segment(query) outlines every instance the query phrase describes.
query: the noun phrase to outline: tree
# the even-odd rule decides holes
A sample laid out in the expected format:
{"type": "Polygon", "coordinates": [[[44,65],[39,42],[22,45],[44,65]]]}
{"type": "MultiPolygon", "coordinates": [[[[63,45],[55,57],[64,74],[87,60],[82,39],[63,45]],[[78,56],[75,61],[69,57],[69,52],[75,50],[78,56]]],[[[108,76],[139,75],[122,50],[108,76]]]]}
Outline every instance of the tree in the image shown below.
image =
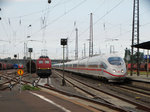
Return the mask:
{"type": "MultiPolygon", "coordinates": [[[[139,53],[139,63],[143,63],[144,61],[144,53],[140,52],[139,53]]],[[[137,60],[137,55],[138,53],[137,51],[134,55],[134,59],[133,57],[135,64],[137,60]]]]}
{"type": "MultiPolygon", "coordinates": [[[[131,63],[131,56],[132,58],[130,49],[125,48],[127,49],[125,49],[125,54],[124,59],[126,63],[129,62],[127,63],[131,63]]],[[[140,52],[139,53],[139,63],[143,63],[144,61],[144,53],[140,52]]],[[[133,55],[133,63],[137,63],[137,53],[136,51],[133,55]]]]}

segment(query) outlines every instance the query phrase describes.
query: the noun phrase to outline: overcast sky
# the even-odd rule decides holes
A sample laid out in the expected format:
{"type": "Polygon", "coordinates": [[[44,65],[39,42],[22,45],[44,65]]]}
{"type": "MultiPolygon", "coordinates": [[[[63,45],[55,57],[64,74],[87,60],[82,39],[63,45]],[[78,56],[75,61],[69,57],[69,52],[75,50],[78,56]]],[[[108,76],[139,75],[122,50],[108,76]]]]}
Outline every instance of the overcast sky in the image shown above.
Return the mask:
{"type": "MultiPolygon", "coordinates": [[[[130,48],[131,43],[132,29],[132,20],[133,0],[52,0],[51,4],[47,4],[47,0],[0,0],[0,8],[2,9],[0,12],[0,16],[2,19],[0,22],[0,40],[5,40],[0,42],[0,58],[13,57],[14,54],[19,54],[19,58],[22,58],[24,55],[24,43],[27,42],[27,46],[33,48],[33,52],[32,57],[37,59],[41,54],[41,49],[47,49],[47,55],[53,59],[62,58],[62,47],[60,44],[60,38],[69,38],[68,45],[69,43],[69,58],[74,58],[75,44],[75,28],[78,28],[79,34],[79,57],[82,57],[82,53],[84,46],[84,42],[86,45],[86,54],[88,57],[88,43],[89,33],[90,17],[90,13],[93,13],[93,24],[94,50],[94,54],[100,53],[109,53],[110,49],[110,45],[114,45],[117,52],[123,57],[125,48],[130,48]],[[118,41],[111,41],[114,39],[118,39],[118,41]],[[36,40],[31,42],[30,40],[36,40]]],[[[149,41],[150,17],[150,5],[149,0],[140,0],[140,42],[149,41]]]]}

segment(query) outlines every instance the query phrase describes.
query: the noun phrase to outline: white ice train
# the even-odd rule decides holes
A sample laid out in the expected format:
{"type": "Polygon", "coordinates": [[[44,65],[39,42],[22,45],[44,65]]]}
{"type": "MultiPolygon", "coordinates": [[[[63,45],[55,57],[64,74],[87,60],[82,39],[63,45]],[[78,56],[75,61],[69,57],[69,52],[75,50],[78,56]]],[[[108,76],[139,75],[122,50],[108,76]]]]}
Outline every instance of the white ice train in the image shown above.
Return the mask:
{"type": "MultiPolygon", "coordinates": [[[[125,78],[127,73],[126,66],[126,65],[123,59],[117,55],[115,54],[111,54],[107,55],[100,55],[87,58],[73,61],[68,62],[64,64],[64,70],[67,71],[78,73],[85,75],[87,75],[91,76],[104,78],[108,80],[109,82],[114,81],[123,81],[125,78]]],[[[62,64],[57,64],[53,65],[53,68],[58,69],[63,69],[63,64],[61,63],[62,64]]]]}

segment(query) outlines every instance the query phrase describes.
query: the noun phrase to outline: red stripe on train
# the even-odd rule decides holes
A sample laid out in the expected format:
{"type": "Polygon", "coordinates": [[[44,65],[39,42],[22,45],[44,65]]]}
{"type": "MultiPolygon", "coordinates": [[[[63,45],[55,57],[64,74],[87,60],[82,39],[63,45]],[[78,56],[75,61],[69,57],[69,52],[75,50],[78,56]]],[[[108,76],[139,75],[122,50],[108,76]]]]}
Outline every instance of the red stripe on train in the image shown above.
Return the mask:
{"type": "MultiPolygon", "coordinates": [[[[95,69],[83,68],[66,68],[68,69],[72,69],[85,70],[97,71],[101,71],[103,70],[101,69],[95,69]]],[[[104,72],[112,76],[119,77],[124,77],[124,75],[116,75],[112,74],[109,72],[105,70],[102,71],[104,72]]]]}

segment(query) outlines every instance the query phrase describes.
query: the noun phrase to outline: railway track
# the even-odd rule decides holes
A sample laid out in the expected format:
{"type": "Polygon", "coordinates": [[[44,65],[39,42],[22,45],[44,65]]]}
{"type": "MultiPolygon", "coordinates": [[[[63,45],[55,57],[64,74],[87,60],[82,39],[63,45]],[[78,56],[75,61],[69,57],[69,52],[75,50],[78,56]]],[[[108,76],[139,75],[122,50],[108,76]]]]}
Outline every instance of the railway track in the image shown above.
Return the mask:
{"type": "MultiPolygon", "coordinates": [[[[20,80],[18,75],[16,75],[16,70],[12,70],[14,71],[11,70],[7,71],[2,71],[0,77],[1,77],[1,81],[3,77],[3,82],[0,83],[0,90],[3,91],[7,89],[11,89],[10,90],[15,86],[18,84],[19,84],[20,80]]],[[[26,72],[23,77],[27,77],[28,75],[26,72]]]]}
{"type": "MultiPolygon", "coordinates": [[[[71,78],[67,78],[67,81],[71,84],[76,88],[79,90],[84,92],[84,93],[88,94],[88,96],[87,98],[75,95],[72,93],[68,93],[57,89],[51,86],[39,85],[37,85],[38,87],[50,90],[51,91],[55,91],[66,95],[70,97],[75,97],[80,99],[85,100],[91,103],[104,106],[103,108],[105,108],[105,109],[100,111],[105,111],[106,108],[109,110],[112,109],[112,111],[119,111],[124,112],[131,111],[135,111],[139,110],[145,112],[143,111],[148,111],[150,108],[144,105],[142,105],[136,102],[130,101],[129,101],[126,99],[120,98],[119,96],[115,96],[109,93],[103,91],[91,86],[88,84],[83,83],[83,81],[80,81],[76,79],[71,78]],[[126,105],[126,107],[123,106],[126,105]],[[94,94],[95,93],[97,94],[94,94]],[[122,100],[124,101],[121,101],[122,100]]],[[[5,73],[5,76],[3,73],[3,78],[4,78],[8,81],[4,82],[7,86],[8,87],[4,89],[8,89],[9,87],[10,81],[13,87],[19,83],[18,79],[19,80],[18,76],[14,77],[11,77],[14,75],[9,74],[9,75],[5,73]]],[[[22,84],[28,84],[32,85],[34,84],[30,81],[28,81],[24,79],[22,80],[22,84]]],[[[59,73],[53,72],[56,74],[60,76],[61,78],[61,74],[59,73]]],[[[92,106],[98,110],[99,110],[98,108],[91,105],[92,106]]],[[[25,74],[24,77],[28,76],[28,74],[25,74]]]]}
{"type": "MultiPolygon", "coordinates": [[[[82,95],[77,95],[72,93],[57,89],[54,87],[50,85],[44,84],[45,85],[41,85],[37,84],[37,87],[41,88],[42,90],[47,91],[54,92],[56,94],[60,94],[70,99],[76,100],[76,101],[80,102],[84,103],[83,102],[87,105],[101,112],[127,112],[126,110],[111,104],[112,103],[107,102],[107,103],[103,101],[99,101],[94,99],[91,99],[86,97],[80,96],[82,95]]],[[[22,79],[23,83],[27,84],[32,85],[32,83],[28,81],[23,80],[22,79]]],[[[37,80],[39,80],[38,78],[37,80]]]]}
{"type": "Polygon", "coordinates": [[[112,89],[112,87],[109,89],[113,90],[118,90],[125,94],[125,95],[132,96],[134,95],[132,94],[134,94],[135,99],[148,103],[150,103],[150,95],[149,90],[142,89],[140,88],[132,87],[129,85],[120,85],[116,86],[112,89]]]}
{"type": "MultiPolygon", "coordinates": [[[[77,82],[72,85],[76,87],[77,86],[81,87],[81,91],[84,87],[84,93],[86,90],[88,94],[89,91],[87,90],[90,90],[90,94],[93,94],[93,97],[95,94],[95,97],[99,99],[99,96],[102,100],[102,98],[107,101],[112,103],[113,104],[123,108],[125,108],[125,110],[132,111],[138,111],[138,110],[142,111],[140,110],[145,111],[149,111],[150,109],[150,107],[137,102],[138,101],[134,101],[130,99],[125,98],[127,97],[122,97],[116,94],[112,94],[111,92],[106,92],[106,91],[93,86],[91,86],[93,85],[89,83],[85,83],[82,79],[82,81],[75,78],[69,77],[69,79],[67,74],[67,78],[66,81],[72,84],[73,82],[77,82]],[[85,86],[83,86],[79,85],[81,84],[85,86]],[[116,102],[114,99],[116,99],[117,98],[116,102]],[[122,105],[120,104],[124,104],[124,106],[122,105]],[[128,108],[125,107],[129,106],[128,108]],[[131,105],[131,108],[130,106],[128,105],[131,105]],[[117,103],[120,102],[119,104],[117,103]],[[112,97],[114,98],[111,98],[112,97]]],[[[55,71],[55,74],[59,75],[61,78],[61,74],[60,73],[55,71]]],[[[112,88],[116,86],[110,86],[108,87],[112,87],[112,88]]],[[[121,88],[120,86],[119,90],[121,88]]],[[[115,89],[116,91],[116,88],[115,89]]]]}

